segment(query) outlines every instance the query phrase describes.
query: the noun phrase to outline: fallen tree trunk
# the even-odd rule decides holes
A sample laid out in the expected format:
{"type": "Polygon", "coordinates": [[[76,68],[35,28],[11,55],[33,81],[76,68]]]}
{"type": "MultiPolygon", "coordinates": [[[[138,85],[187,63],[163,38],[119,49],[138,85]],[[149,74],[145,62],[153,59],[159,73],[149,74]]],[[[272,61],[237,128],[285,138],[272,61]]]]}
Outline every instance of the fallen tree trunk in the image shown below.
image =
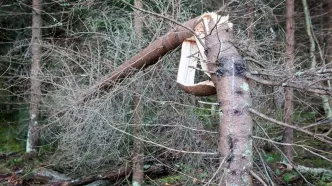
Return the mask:
{"type": "MultiPolygon", "coordinates": [[[[100,180],[107,180],[113,182],[120,182],[132,174],[132,166],[127,167],[122,167],[117,170],[99,174],[89,176],[85,176],[77,179],[72,179],[68,177],[54,171],[42,168],[37,171],[34,171],[28,175],[23,177],[21,181],[31,184],[41,183],[46,185],[53,186],[77,186],[84,185],[100,180]]],[[[162,166],[152,165],[148,169],[144,171],[144,174],[149,175],[149,177],[156,177],[170,173],[166,166],[162,166]]],[[[7,177],[2,179],[5,181],[9,179],[13,174],[3,175],[7,177]]]]}
{"type": "Polygon", "coordinates": [[[193,35],[192,31],[184,27],[190,27],[189,28],[193,29],[199,21],[199,17],[194,18],[188,21],[183,24],[185,26],[178,26],[174,29],[170,31],[166,34],[160,37],[156,40],[150,44],[140,52],[122,64],[115,70],[114,70],[112,74],[104,78],[91,87],[84,93],[82,98],[79,102],[85,101],[89,97],[99,90],[106,90],[112,87],[114,83],[120,79],[125,77],[129,75],[133,69],[141,69],[156,63],[159,59],[165,55],[165,54],[181,45],[183,41],[187,38],[191,37],[193,35]]]}

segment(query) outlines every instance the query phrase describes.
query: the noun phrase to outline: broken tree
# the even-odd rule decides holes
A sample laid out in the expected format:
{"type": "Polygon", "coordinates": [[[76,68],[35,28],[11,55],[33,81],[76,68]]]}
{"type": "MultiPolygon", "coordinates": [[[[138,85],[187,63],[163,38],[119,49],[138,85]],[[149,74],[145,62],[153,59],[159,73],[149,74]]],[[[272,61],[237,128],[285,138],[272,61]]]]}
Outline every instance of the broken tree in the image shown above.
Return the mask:
{"type": "MultiPolygon", "coordinates": [[[[212,13],[201,15],[200,21],[195,25],[196,35],[201,38],[196,38],[196,43],[198,46],[202,60],[201,66],[206,66],[214,86],[210,82],[194,84],[193,81],[179,80],[179,76],[185,72],[190,73],[187,67],[191,64],[183,65],[188,70],[183,70],[181,63],[179,68],[178,80],[180,87],[189,93],[202,96],[215,93],[212,88],[216,90],[222,113],[219,132],[220,134],[220,141],[219,150],[221,155],[220,163],[223,170],[221,174],[223,175],[221,185],[230,185],[234,184],[241,185],[252,185],[251,177],[250,173],[252,168],[252,124],[251,117],[247,109],[251,104],[249,87],[244,76],[245,68],[244,61],[231,43],[233,37],[232,28],[232,24],[228,22],[228,17],[222,17],[212,13]],[[203,40],[207,48],[205,48],[201,45],[203,40]],[[189,84],[180,84],[184,82],[192,82],[189,84]]],[[[129,74],[131,67],[137,68],[144,67],[141,65],[137,65],[139,60],[141,64],[146,63],[148,65],[155,63],[157,59],[152,61],[156,53],[149,55],[152,51],[161,49],[153,46],[156,42],[154,43],[135,56],[130,60],[119,67],[118,70],[114,71],[108,81],[115,81],[129,74]],[[137,56],[144,54],[144,58],[148,57],[149,61],[142,61],[137,56]],[[148,48],[150,52],[144,53],[148,48]]],[[[162,46],[163,50],[174,47],[164,47],[168,45],[174,46],[178,41],[174,43],[170,40],[157,43],[162,46]]],[[[190,51],[187,55],[180,59],[184,59],[192,55],[190,51]]],[[[186,78],[188,74],[181,77],[186,78]]],[[[190,77],[194,78],[191,73],[190,77]]]]}
{"type": "Polygon", "coordinates": [[[250,173],[252,169],[252,120],[247,108],[251,106],[251,101],[249,87],[245,77],[245,63],[231,42],[233,41],[232,24],[228,22],[228,16],[222,17],[212,13],[202,14],[202,21],[195,28],[196,34],[206,46],[204,49],[197,37],[195,42],[192,38],[185,41],[182,46],[182,51],[177,82],[184,91],[197,95],[208,95],[214,92],[210,90],[215,87],[221,112],[219,131],[219,151],[221,155],[220,160],[220,167],[222,168],[220,185],[252,185],[252,181],[250,173]],[[197,63],[194,59],[201,58],[201,69],[211,77],[213,85],[208,81],[198,83],[194,83],[194,79],[197,63]]]}
{"type": "Polygon", "coordinates": [[[215,14],[210,16],[215,18],[210,20],[210,21],[206,23],[207,27],[205,30],[207,36],[205,39],[207,49],[205,51],[207,58],[207,64],[209,72],[211,72],[211,78],[216,88],[218,99],[222,113],[219,128],[219,150],[221,154],[221,158],[227,161],[222,165],[223,171],[221,174],[222,180],[220,185],[252,185],[251,175],[250,174],[252,167],[252,120],[247,108],[251,105],[251,101],[249,87],[245,77],[244,78],[245,67],[245,63],[231,42],[233,38],[232,28],[230,26],[227,22],[220,22],[220,17],[217,18],[215,14]]]}

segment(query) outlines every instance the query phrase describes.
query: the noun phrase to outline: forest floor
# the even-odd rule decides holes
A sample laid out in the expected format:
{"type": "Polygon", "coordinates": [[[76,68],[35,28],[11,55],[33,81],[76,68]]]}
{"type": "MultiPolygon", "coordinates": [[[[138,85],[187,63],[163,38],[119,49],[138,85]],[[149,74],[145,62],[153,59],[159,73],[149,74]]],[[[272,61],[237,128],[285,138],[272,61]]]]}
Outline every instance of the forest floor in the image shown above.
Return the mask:
{"type": "MultiPolygon", "coordinates": [[[[41,156],[32,160],[24,156],[24,141],[17,139],[17,125],[0,124],[0,185],[41,185],[36,183],[27,182],[29,173],[36,169],[43,167],[50,169],[53,169],[47,163],[47,156],[41,156]]],[[[322,168],[325,170],[332,170],[332,163],[326,159],[332,160],[332,147],[317,141],[312,140],[308,137],[295,133],[297,141],[317,149],[321,149],[326,152],[324,155],[327,159],[314,155],[319,151],[313,150],[311,154],[303,148],[295,147],[296,153],[294,160],[296,164],[312,168],[322,168]]],[[[307,184],[298,172],[293,169],[291,170],[287,170],[287,165],[283,163],[281,153],[273,150],[262,150],[262,154],[265,161],[273,173],[274,180],[279,180],[278,185],[298,186],[307,184]]],[[[208,173],[203,170],[191,170],[189,165],[182,167],[181,172],[186,173],[184,174],[180,174],[175,172],[169,172],[168,175],[161,175],[152,179],[146,179],[145,185],[179,186],[182,185],[202,185],[202,181],[207,182],[209,178],[208,173]],[[190,174],[196,179],[190,178],[185,174],[190,174]]],[[[317,186],[332,186],[332,174],[321,173],[317,174],[303,174],[307,180],[317,186]]],[[[259,185],[256,179],[254,181],[255,185],[259,185]]]]}

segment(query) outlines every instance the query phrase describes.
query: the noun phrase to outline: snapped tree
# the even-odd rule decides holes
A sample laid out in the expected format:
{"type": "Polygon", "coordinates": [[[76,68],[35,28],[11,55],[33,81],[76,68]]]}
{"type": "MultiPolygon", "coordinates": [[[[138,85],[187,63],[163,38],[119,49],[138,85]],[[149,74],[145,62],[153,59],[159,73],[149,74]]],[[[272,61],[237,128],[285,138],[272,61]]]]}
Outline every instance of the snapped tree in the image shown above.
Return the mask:
{"type": "MultiPolygon", "coordinates": [[[[204,20],[204,15],[182,24],[176,22],[179,26],[153,42],[143,50],[121,65],[111,74],[93,86],[85,93],[80,101],[83,101],[92,95],[99,89],[107,89],[111,87],[120,80],[127,77],[131,73],[133,69],[141,69],[157,62],[158,59],[181,44],[184,40],[194,35],[199,38],[197,42],[204,46],[203,54],[206,56],[207,72],[211,75],[211,79],[215,87],[222,114],[219,131],[220,137],[220,141],[219,150],[221,155],[220,160],[220,165],[223,169],[221,174],[222,180],[220,185],[229,185],[233,184],[244,185],[252,185],[251,179],[252,169],[252,124],[249,112],[271,122],[287,128],[291,130],[297,130],[326,143],[332,144],[331,140],[326,136],[320,136],[316,135],[305,128],[301,128],[290,124],[289,121],[281,122],[267,116],[251,108],[249,89],[245,77],[266,85],[288,87],[307,91],[312,93],[330,95],[332,94],[331,90],[325,87],[306,87],[305,85],[297,83],[292,70],[287,74],[285,80],[279,82],[262,79],[255,76],[261,74],[258,72],[247,72],[243,60],[232,43],[232,31],[230,25],[223,22],[219,24],[219,19],[212,19],[204,24],[204,42],[194,30],[196,26],[204,20]]],[[[211,92],[208,93],[201,89],[199,90],[192,89],[187,91],[195,95],[211,95],[211,92]]],[[[319,70],[317,71],[304,71],[299,74],[317,74],[326,73],[319,70]]],[[[290,47],[288,54],[295,54],[290,47]]],[[[288,112],[290,107],[284,111],[288,112]]],[[[291,42],[287,45],[295,44],[291,42]]],[[[138,9],[139,10],[145,12],[144,10],[138,9]]]]}

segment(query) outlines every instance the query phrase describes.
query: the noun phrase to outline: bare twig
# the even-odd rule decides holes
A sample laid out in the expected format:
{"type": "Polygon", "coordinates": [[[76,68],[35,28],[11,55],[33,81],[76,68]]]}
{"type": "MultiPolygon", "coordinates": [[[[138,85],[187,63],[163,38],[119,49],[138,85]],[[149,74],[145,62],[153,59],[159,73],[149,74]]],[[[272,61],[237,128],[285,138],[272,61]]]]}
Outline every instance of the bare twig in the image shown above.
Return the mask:
{"type": "MultiPolygon", "coordinates": [[[[206,48],[205,44],[204,43],[196,33],[194,30],[189,27],[174,20],[163,15],[155,13],[150,11],[144,10],[140,8],[134,6],[130,4],[123,0],[121,0],[123,3],[131,7],[132,8],[140,11],[146,13],[162,18],[174,23],[177,25],[187,29],[188,30],[198,39],[201,45],[205,48],[206,48]]],[[[202,20],[200,19],[198,19],[196,23],[197,24],[202,20]]]]}
{"type": "Polygon", "coordinates": [[[320,121],[306,126],[304,127],[301,128],[305,129],[313,127],[320,125],[327,124],[332,122],[332,120],[322,120],[324,121],[320,121]]]}
{"type": "Polygon", "coordinates": [[[326,140],[325,138],[318,136],[315,134],[302,128],[284,123],[269,117],[251,108],[248,108],[248,111],[264,119],[276,124],[280,125],[284,127],[292,128],[293,129],[304,133],[310,136],[314,137],[314,138],[326,143],[331,144],[332,144],[332,141],[326,140]]]}
{"type": "Polygon", "coordinates": [[[267,186],[267,185],[262,178],[259,177],[256,173],[251,170],[250,172],[252,176],[258,180],[259,182],[263,184],[263,186],[267,186]]]}
{"type": "Polygon", "coordinates": [[[264,85],[277,86],[289,87],[298,89],[313,93],[324,95],[332,95],[332,90],[326,87],[312,88],[308,87],[304,85],[298,85],[294,83],[290,82],[286,82],[286,80],[280,81],[274,81],[262,79],[255,76],[247,72],[246,74],[245,72],[245,77],[246,77],[264,85]]]}

